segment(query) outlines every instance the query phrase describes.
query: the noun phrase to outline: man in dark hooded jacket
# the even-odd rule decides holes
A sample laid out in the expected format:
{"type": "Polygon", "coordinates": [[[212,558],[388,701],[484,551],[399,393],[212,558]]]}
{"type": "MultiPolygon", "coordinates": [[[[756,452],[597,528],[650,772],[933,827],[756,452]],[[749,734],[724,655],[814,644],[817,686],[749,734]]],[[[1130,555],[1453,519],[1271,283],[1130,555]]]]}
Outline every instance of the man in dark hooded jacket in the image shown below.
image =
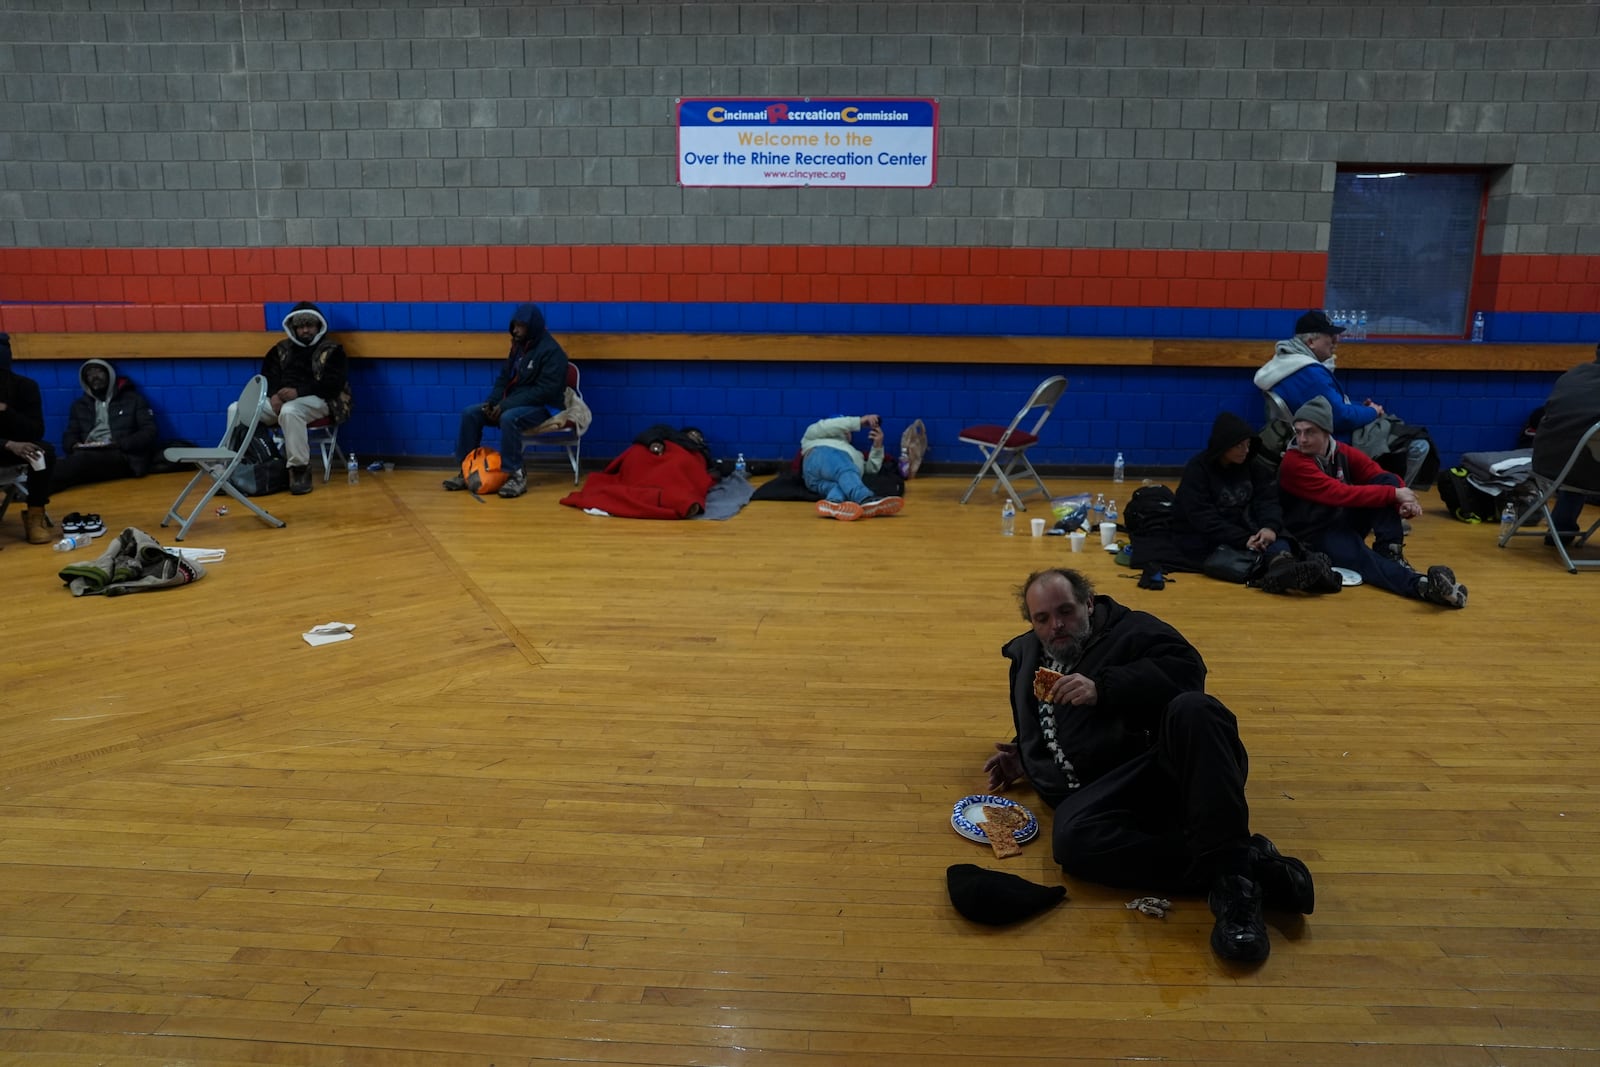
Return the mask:
{"type": "MultiPolygon", "coordinates": [[[[454,455],[458,465],[481,444],[484,427],[495,424],[500,430],[501,469],[510,476],[497,495],[512,499],[526,492],[522,433],[563,410],[568,358],[562,346],[547,332],[542,311],[530,302],[517,306],[508,327],[512,340],[508,356],[485,401],[463,411],[454,455]]],[[[469,488],[460,471],[443,482],[444,489],[457,491],[469,488]]]]}
{"type": "Polygon", "coordinates": [[[1215,921],[1210,944],[1222,959],[1244,962],[1263,961],[1271,950],[1262,909],[1308,914],[1314,909],[1314,882],[1302,861],[1281,855],[1269,838],[1251,833],[1245,790],[1248,761],[1234,714],[1204,691],[1206,668],[1201,655],[1177,630],[1150,614],[1131,610],[1108,597],[1095,595],[1088,578],[1074,570],[1054,569],[1033,573],[1018,591],[1022,615],[1033,628],[1006,643],[1015,738],[997,745],[985,766],[991,790],[1003,790],[1024,776],[1054,813],[1054,858],[1071,876],[1115,886],[1164,892],[1207,893],[1215,921]],[[1055,673],[1041,682],[1035,675],[1042,668],[1055,673]]]}
{"type": "MultiPolygon", "coordinates": [[[[261,373],[267,380],[268,408],[262,412],[262,424],[281,427],[292,494],[301,495],[313,491],[309,467],[310,448],[306,425],[327,417],[336,425],[347,419],[351,405],[346,354],[341,344],[328,337],[328,320],[314,303],[304,301],[296,304],[281,322],[286,339],[275,344],[264,356],[261,373]]],[[[229,407],[230,422],[236,404],[229,407]]]]}
{"type": "MultiPolygon", "coordinates": [[[[1572,368],[1558,379],[1545,406],[1533,443],[1533,470],[1551,480],[1560,473],[1582,436],[1600,417],[1600,346],[1596,346],[1596,360],[1572,368]]],[[[1559,534],[1569,543],[1583,528],[1578,524],[1586,502],[1600,503],[1600,499],[1575,492],[1558,493],[1551,517],[1559,534]]],[[[1600,455],[1591,443],[1590,453],[1580,457],[1568,475],[1569,482],[1587,487],[1600,485],[1600,455]]]]}
{"type": "Polygon", "coordinates": [[[0,468],[21,468],[27,475],[27,507],[23,515],[25,538],[31,544],[51,543],[53,523],[45,509],[49,502],[55,455],[53,448],[44,440],[44,423],[40,389],[34,380],[14,373],[12,367],[13,355],[9,333],[0,333],[0,468]]]}
{"type": "Polygon", "coordinates": [[[157,443],[158,430],[152,407],[126,378],[118,377],[110,362],[93,358],[81,364],[78,376],[84,392],[70,406],[63,442],[64,454],[55,465],[51,486],[54,493],[73,486],[146,475],[157,443]]]}

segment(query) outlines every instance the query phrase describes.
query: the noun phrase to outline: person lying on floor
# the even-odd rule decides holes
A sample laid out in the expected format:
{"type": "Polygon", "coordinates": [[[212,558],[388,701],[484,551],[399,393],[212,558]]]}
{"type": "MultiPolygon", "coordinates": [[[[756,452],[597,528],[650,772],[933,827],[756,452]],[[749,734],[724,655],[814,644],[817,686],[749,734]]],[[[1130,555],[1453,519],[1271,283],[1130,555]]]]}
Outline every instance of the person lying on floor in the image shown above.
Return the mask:
{"type": "Polygon", "coordinates": [[[905,502],[900,496],[875,497],[862,480],[863,474],[879,472],[884,462],[883,435],[880,417],[874,413],[860,416],[840,416],[819,420],[806,429],[801,442],[802,461],[801,470],[806,486],[823,498],[815,506],[819,515],[844,521],[897,514],[905,502]],[[851,444],[852,434],[866,428],[871,442],[870,453],[865,456],[851,444]]]}

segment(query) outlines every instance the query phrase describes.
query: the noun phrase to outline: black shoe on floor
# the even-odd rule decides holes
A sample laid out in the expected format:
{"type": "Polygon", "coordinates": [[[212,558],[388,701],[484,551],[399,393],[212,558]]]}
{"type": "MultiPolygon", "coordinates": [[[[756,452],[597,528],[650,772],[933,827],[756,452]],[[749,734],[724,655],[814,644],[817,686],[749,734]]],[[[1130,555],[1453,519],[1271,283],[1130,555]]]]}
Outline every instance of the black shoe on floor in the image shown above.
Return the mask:
{"type": "Polygon", "coordinates": [[[1263,916],[1263,896],[1261,886],[1244,875],[1221,875],[1213,884],[1208,899],[1210,908],[1216,918],[1210,939],[1211,946],[1218,957],[1235,962],[1261,962],[1270,954],[1270,944],[1263,916]]]}
{"type": "Polygon", "coordinates": [[[312,492],[313,488],[309,467],[305,466],[296,467],[292,466],[288,468],[290,483],[290,490],[292,495],[303,495],[312,492]]]}
{"type": "Polygon", "coordinates": [[[107,531],[102,518],[98,513],[89,513],[81,516],[81,532],[91,537],[97,537],[102,535],[107,531]]]}
{"type": "Polygon", "coordinates": [[[1271,840],[1257,833],[1250,838],[1253,851],[1253,879],[1262,888],[1262,905],[1265,910],[1309,915],[1313,912],[1315,904],[1314,882],[1308,868],[1300,859],[1282,855],[1271,840]]]}
{"type": "Polygon", "coordinates": [[[1467,588],[1457,581],[1452,570],[1445,566],[1434,566],[1429,568],[1420,585],[1421,598],[1427,602],[1454,609],[1465,608],[1467,599],[1467,588]]]}

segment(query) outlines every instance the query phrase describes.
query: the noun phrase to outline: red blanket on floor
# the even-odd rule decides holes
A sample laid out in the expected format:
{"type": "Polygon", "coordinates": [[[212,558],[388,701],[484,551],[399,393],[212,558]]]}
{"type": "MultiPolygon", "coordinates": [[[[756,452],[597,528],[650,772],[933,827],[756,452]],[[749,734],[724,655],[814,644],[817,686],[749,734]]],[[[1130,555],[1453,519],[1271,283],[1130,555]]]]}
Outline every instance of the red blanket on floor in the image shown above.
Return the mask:
{"type": "Polygon", "coordinates": [[[601,471],[589,475],[582,487],[562,499],[559,503],[577,508],[602,510],[614,516],[650,519],[684,519],[704,511],[707,493],[714,482],[703,457],[668,441],[662,443],[663,450],[659,455],[642,445],[632,445],[601,471]]]}

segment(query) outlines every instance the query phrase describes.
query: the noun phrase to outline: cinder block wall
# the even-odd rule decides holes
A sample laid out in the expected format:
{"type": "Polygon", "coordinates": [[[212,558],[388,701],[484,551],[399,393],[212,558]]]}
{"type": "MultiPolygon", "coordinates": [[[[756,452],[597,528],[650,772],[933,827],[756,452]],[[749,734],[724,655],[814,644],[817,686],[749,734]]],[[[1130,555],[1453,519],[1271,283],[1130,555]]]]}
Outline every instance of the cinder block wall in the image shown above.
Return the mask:
{"type": "MultiPolygon", "coordinates": [[[[0,0],[0,249],[0,328],[255,328],[271,303],[307,298],[340,305],[347,326],[401,323],[395,306],[476,309],[523,297],[563,305],[556,327],[620,319],[641,330],[711,318],[739,328],[957,333],[1033,321],[1042,331],[1273,337],[1287,308],[1319,304],[1335,165],[1342,162],[1494,167],[1474,303],[1490,312],[1490,339],[1590,339],[1600,334],[1600,7],[1593,3],[1090,3],[1022,2],[453,4],[245,0],[0,0]],[[940,101],[939,180],[933,189],[681,189],[675,182],[674,100],[702,96],[930,96],[940,101]],[[712,254],[731,249],[759,258],[760,271],[727,270],[712,254]]],[[[807,416],[869,406],[951,430],[972,416],[1004,416],[1040,368],[675,366],[641,362],[590,368],[595,452],[615,452],[649,421],[713,423],[750,454],[786,454],[807,416]]],[[[1072,376],[1080,424],[1045,450],[1052,462],[1108,463],[1110,447],[1149,463],[1181,463],[1220,407],[1254,414],[1253,391],[1233,373],[1085,369],[1072,376]]],[[[1551,377],[1417,372],[1351,381],[1432,426],[1447,452],[1500,445],[1551,377]]],[[[443,453],[455,403],[491,373],[488,363],[463,368],[367,366],[357,372],[365,395],[350,438],[367,452],[443,453]]],[[[210,387],[189,388],[190,365],[140,367],[179,437],[209,438],[210,387]]],[[[36,368],[61,418],[73,368],[36,368]]]]}

